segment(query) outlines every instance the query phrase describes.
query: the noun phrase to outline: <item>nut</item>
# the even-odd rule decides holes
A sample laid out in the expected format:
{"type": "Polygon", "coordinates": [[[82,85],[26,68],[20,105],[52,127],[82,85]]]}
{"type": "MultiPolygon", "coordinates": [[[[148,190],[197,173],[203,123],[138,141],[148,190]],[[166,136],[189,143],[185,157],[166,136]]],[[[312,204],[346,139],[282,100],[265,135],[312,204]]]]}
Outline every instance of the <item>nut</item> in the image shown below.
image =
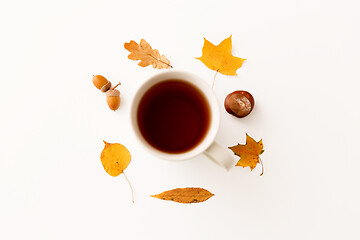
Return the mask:
{"type": "Polygon", "coordinates": [[[110,109],[114,111],[118,109],[120,105],[120,93],[119,91],[115,89],[111,89],[106,92],[106,100],[108,105],[110,109]]]}
{"type": "Polygon", "coordinates": [[[102,88],[106,85],[110,84],[110,86],[105,90],[107,90],[111,87],[111,83],[104,77],[101,75],[95,75],[92,80],[94,85],[96,85],[94,86],[100,90],[102,90],[102,88]]]}
{"type": "Polygon", "coordinates": [[[239,118],[242,118],[250,114],[254,107],[255,103],[253,96],[248,92],[246,91],[235,91],[226,96],[224,103],[224,106],[227,112],[232,115],[239,118]]]}

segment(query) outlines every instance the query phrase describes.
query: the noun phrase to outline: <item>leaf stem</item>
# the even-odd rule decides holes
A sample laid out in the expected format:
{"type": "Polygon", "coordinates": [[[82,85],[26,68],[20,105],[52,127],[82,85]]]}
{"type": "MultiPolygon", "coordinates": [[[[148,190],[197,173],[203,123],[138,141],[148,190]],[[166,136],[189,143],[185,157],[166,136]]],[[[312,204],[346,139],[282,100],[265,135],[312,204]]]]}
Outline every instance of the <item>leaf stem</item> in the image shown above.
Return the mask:
{"type": "Polygon", "coordinates": [[[168,65],[171,69],[172,68],[174,67],[168,63],[165,62],[157,58],[150,54],[147,54],[156,60],[163,63],[164,64],[168,65]]]}
{"type": "Polygon", "coordinates": [[[259,156],[259,160],[261,164],[262,168],[262,172],[261,172],[260,176],[262,176],[264,172],[264,168],[263,163],[260,157],[259,156]]]}
{"type": "Polygon", "coordinates": [[[173,66],[167,63],[162,61],[163,60],[157,60],[167,65],[171,68],[173,68],[173,66]]]}
{"type": "Polygon", "coordinates": [[[132,195],[132,201],[134,204],[134,194],[132,186],[130,182],[125,174],[125,172],[123,172],[123,174],[127,181],[130,187],[132,195]]]}
{"type": "Polygon", "coordinates": [[[215,79],[219,70],[220,69],[218,69],[215,74],[212,85],[212,89],[214,87],[215,79]]]}

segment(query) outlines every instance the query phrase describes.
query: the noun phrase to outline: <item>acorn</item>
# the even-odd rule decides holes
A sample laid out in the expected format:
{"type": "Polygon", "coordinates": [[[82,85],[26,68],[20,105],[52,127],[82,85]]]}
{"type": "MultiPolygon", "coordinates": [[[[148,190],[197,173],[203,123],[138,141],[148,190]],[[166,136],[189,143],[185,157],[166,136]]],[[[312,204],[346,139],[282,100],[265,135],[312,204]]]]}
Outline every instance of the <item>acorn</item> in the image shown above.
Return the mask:
{"type": "Polygon", "coordinates": [[[105,93],[106,95],[106,100],[108,105],[110,109],[114,111],[118,109],[120,105],[120,91],[114,88],[121,84],[119,83],[114,87],[109,90],[105,93]]]}
{"type": "Polygon", "coordinates": [[[255,103],[253,96],[248,92],[246,91],[235,91],[231,93],[225,98],[224,105],[225,108],[228,113],[236,117],[241,118],[245,117],[250,114],[254,107],[255,103]]]}
{"type": "Polygon", "coordinates": [[[111,85],[111,82],[107,80],[104,76],[100,75],[95,75],[92,80],[94,85],[96,85],[94,86],[103,92],[105,92],[110,89],[111,85]]]}

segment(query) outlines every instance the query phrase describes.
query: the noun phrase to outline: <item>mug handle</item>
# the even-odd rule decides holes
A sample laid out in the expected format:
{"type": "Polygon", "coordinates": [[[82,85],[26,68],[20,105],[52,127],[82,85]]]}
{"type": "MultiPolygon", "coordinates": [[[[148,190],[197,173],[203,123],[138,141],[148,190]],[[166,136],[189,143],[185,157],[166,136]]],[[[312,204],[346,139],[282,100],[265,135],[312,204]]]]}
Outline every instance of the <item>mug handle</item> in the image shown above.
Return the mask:
{"type": "Polygon", "coordinates": [[[226,169],[226,170],[230,170],[235,164],[234,158],[233,157],[229,152],[229,151],[215,142],[213,142],[208,149],[205,150],[204,153],[207,157],[220,166],[226,169]]]}

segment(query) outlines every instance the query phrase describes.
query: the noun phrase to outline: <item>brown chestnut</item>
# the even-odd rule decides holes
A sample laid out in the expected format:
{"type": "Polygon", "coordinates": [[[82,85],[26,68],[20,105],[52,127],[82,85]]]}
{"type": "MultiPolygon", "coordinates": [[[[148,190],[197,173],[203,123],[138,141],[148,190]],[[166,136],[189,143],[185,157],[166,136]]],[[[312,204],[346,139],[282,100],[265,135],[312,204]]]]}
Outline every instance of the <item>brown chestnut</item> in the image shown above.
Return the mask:
{"type": "Polygon", "coordinates": [[[231,93],[225,98],[224,105],[227,112],[232,115],[239,118],[242,118],[250,114],[254,107],[255,103],[253,96],[248,92],[246,91],[235,91],[231,93]]]}

